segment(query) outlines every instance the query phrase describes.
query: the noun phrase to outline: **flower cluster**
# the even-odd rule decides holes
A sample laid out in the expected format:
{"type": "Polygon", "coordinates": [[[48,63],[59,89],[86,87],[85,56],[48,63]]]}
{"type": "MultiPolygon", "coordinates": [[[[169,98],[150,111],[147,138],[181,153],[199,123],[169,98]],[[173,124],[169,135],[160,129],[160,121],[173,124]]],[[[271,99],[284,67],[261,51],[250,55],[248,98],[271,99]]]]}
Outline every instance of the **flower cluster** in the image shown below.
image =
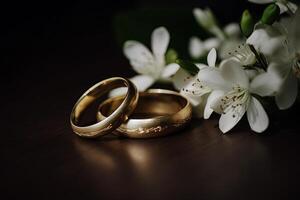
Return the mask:
{"type": "MultiPolygon", "coordinates": [[[[273,99],[277,106],[281,110],[290,108],[296,101],[298,90],[298,81],[300,77],[300,13],[296,5],[286,0],[248,0],[254,3],[267,4],[260,20],[254,19],[249,11],[245,10],[241,19],[240,24],[232,23],[223,28],[219,26],[215,17],[211,10],[195,8],[193,14],[198,24],[213,36],[205,40],[192,36],[188,45],[191,61],[181,60],[174,50],[167,51],[170,40],[170,35],[166,28],[160,27],[154,30],[151,37],[151,46],[152,52],[144,45],[136,41],[127,41],[124,45],[124,53],[133,68],[139,74],[131,79],[140,91],[144,91],[157,81],[172,82],[174,86],[180,93],[188,98],[197,114],[205,119],[209,119],[213,112],[220,114],[219,127],[223,133],[230,131],[242,118],[246,114],[251,129],[259,133],[265,131],[269,124],[269,118],[263,106],[263,101],[273,99]],[[206,63],[198,63],[199,58],[206,57],[206,63]]],[[[120,91],[114,91],[113,95],[120,94],[120,91]]]]}

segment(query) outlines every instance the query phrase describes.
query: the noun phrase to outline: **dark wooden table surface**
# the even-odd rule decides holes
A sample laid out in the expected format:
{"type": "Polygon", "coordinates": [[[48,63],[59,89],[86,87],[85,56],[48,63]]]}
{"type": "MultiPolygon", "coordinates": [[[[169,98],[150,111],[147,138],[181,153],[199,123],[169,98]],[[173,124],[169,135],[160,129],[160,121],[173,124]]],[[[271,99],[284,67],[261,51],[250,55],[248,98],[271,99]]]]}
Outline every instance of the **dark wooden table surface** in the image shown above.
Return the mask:
{"type": "Polygon", "coordinates": [[[161,199],[290,199],[299,193],[300,149],[299,106],[284,112],[271,115],[271,126],[265,134],[255,134],[251,132],[246,121],[242,121],[230,134],[222,135],[217,126],[218,121],[216,115],[210,120],[195,119],[182,131],[167,137],[151,139],[132,139],[109,137],[92,140],[80,138],[73,134],[69,124],[69,115],[74,102],[88,87],[105,78],[118,75],[129,76],[133,74],[127,62],[121,55],[120,49],[111,42],[110,32],[104,34],[97,28],[97,21],[90,21],[88,25],[78,23],[79,29],[65,27],[71,21],[65,21],[52,33],[52,27],[46,29],[47,37],[35,37],[33,33],[18,36],[23,43],[14,40],[15,46],[5,58],[6,67],[10,69],[6,77],[2,97],[5,102],[1,107],[2,123],[4,127],[1,132],[1,199],[161,199]]]}

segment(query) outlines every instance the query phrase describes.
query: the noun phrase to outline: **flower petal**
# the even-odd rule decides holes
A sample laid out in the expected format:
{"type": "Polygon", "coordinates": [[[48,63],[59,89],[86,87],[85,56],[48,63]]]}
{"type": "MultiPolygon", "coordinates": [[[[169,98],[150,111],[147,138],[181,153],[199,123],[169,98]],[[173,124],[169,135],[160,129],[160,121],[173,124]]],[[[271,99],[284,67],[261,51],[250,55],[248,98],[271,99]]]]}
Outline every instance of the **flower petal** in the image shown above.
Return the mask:
{"type": "Polygon", "coordinates": [[[239,37],[239,36],[241,33],[239,24],[235,23],[231,23],[227,25],[224,28],[224,32],[230,37],[239,37]]]}
{"type": "Polygon", "coordinates": [[[188,84],[188,79],[192,78],[192,77],[189,73],[184,70],[185,69],[180,68],[175,74],[172,78],[172,81],[175,88],[180,91],[183,88],[188,84]]]}
{"type": "Polygon", "coordinates": [[[243,88],[248,88],[249,86],[249,79],[247,75],[243,69],[241,63],[237,61],[234,59],[226,59],[228,60],[224,60],[220,65],[221,73],[225,80],[232,83],[232,86],[237,86],[237,85],[243,88]]]}
{"type": "Polygon", "coordinates": [[[209,8],[203,9],[198,8],[194,8],[193,10],[193,14],[196,20],[202,27],[208,31],[211,31],[215,26],[216,28],[216,21],[214,16],[212,12],[209,8]]]}
{"type": "Polygon", "coordinates": [[[211,115],[213,112],[213,108],[212,110],[211,105],[215,100],[224,95],[224,92],[220,90],[215,90],[211,92],[208,97],[207,100],[204,110],[204,119],[208,119],[211,115]]]}
{"type": "Polygon", "coordinates": [[[271,26],[260,24],[256,30],[250,35],[246,42],[248,44],[250,44],[254,46],[256,50],[268,57],[269,56],[273,56],[272,58],[275,56],[273,55],[285,53],[285,49],[283,48],[285,43],[285,39],[284,35],[282,35],[279,29],[273,26],[271,26]]]}
{"type": "Polygon", "coordinates": [[[272,67],[276,65],[275,64],[276,63],[271,64],[268,71],[264,73],[257,75],[252,81],[250,85],[250,91],[255,94],[257,94],[261,96],[269,96],[273,95],[278,91],[283,80],[281,76],[275,71],[271,70],[275,67],[272,67]]]}
{"type": "Polygon", "coordinates": [[[287,2],[287,6],[291,11],[291,12],[295,14],[297,12],[298,8],[297,4],[291,2],[287,2]]]}
{"type": "Polygon", "coordinates": [[[243,41],[237,38],[230,38],[225,40],[224,40],[221,45],[219,50],[218,53],[220,57],[220,58],[225,59],[229,58],[230,57],[232,56],[228,54],[231,52],[235,49],[245,41],[243,41]]]}
{"type": "Polygon", "coordinates": [[[226,113],[221,115],[219,122],[219,127],[222,132],[225,133],[229,131],[238,123],[245,113],[246,111],[246,104],[243,104],[243,105],[238,108],[240,109],[229,109],[226,113]]]}
{"type": "Polygon", "coordinates": [[[218,68],[208,67],[205,68],[199,71],[198,76],[198,77],[204,85],[214,90],[220,90],[227,91],[231,89],[231,84],[227,84],[229,83],[222,77],[221,73],[218,68]]]}
{"type": "Polygon", "coordinates": [[[281,62],[273,63],[274,62],[270,63],[267,71],[268,73],[272,73],[278,75],[276,76],[282,77],[282,78],[287,76],[290,72],[291,68],[292,70],[293,64],[292,62],[287,62],[285,63],[281,62]]]}
{"type": "Polygon", "coordinates": [[[204,41],[203,43],[206,50],[207,51],[212,49],[213,48],[219,48],[221,44],[221,40],[219,38],[215,37],[211,38],[209,38],[204,41]]]}
{"type": "Polygon", "coordinates": [[[290,42],[297,52],[300,52],[300,36],[299,38],[300,32],[300,26],[299,28],[300,20],[300,9],[298,9],[296,13],[294,15],[292,19],[292,21],[291,23],[289,19],[288,22],[290,22],[286,25],[288,25],[288,36],[291,42],[290,42]]]}
{"type": "Polygon", "coordinates": [[[149,74],[149,71],[154,70],[152,69],[153,67],[155,62],[154,61],[153,55],[151,53],[148,48],[139,42],[135,41],[126,41],[123,47],[123,51],[125,56],[129,59],[131,65],[136,72],[142,74],[149,74]]]}
{"type": "Polygon", "coordinates": [[[128,89],[127,87],[119,87],[121,88],[117,88],[110,91],[108,96],[110,97],[121,96],[126,94],[128,89]]]}
{"type": "Polygon", "coordinates": [[[138,91],[144,91],[150,87],[155,81],[151,76],[143,75],[139,75],[135,76],[129,79],[135,84],[136,88],[137,86],[138,91]]]}
{"type": "Polygon", "coordinates": [[[182,90],[181,89],[180,94],[186,98],[191,104],[191,105],[195,107],[195,106],[199,106],[199,104],[201,104],[203,100],[203,97],[202,96],[198,96],[192,95],[189,93],[187,93],[182,90]]]}
{"type": "MultiPolygon", "coordinates": [[[[155,81],[152,77],[145,75],[138,75],[131,78],[130,79],[135,85],[136,86],[138,91],[144,91],[150,87],[154,82],[155,81]]],[[[127,87],[122,87],[114,89],[109,93],[109,97],[112,97],[124,95],[127,93],[127,87]]]]}
{"type": "Polygon", "coordinates": [[[192,58],[197,59],[203,56],[204,56],[207,51],[207,50],[204,45],[204,44],[200,39],[196,37],[192,37],[189,42],[189,52],[192,58]]]}
{"type": "Polygon", "coordinates": [[[249,80],[253,80],[254,78],[260,74],[261,74],[266,72],[262,69],[260,68],[252,68],[254,69],[249,69],[245,70],[246,73],[249,79],[249,80]]]}
{"type": "Polygon", "coordinates": [[[251,97],[248,109],[247,110],[247,116],[249,124],[252,130],[256,132],[260,133],[266,130],[269,124],[269,119],[263,107],[259,101],[256,98],[252,97],[251,97]]]}
{"type": "Polygon", "coordinates": [[[186,83],[187,83],[181,90],[181,92],[189,94],[189,96],[192,96],[199,97],[211,92],[211,89],[205,86],[198,78],[198,76],[195,76],[191,78],[187,78],[186,83]]]}
{"type": "Polygon", "coordinates": [[[153,54],[158,58],[165,55],[168,45],[169,45],[170,37],[169,33],[165,27],[157,27],[153,32],[151,36],[151,42],[153,54]]]}
{"type": "MultiPolygon", "coordinates": [[[[211,100],[209,104],[210,104],[210,108],[215,112],[219,114],[223,114],[223,109],[221,109],[222,102],[222,98],[225,96],[223,95],[219,96],[218,96],[213,99],[211,99],[211,100]]],[[[220,90],[213,90],[216,91],[222,91],[220,90]]],[[[222,92],[224,93],[223,90],[222,92]]]]}
{"type": "Polygon", "coordinates": [[[276,95],[275,99],[278,107],[282,110],[287,109],[293,105],[296,99],[298,91],[298,81],[295,75],[291,72],[290,72],[288,76],[286,78],[283,84],[280,89],[279,93],[276,95]]]}
{"type": "Polygon", "coordinates": [[[217,58],[217,53],[215,48],[212,48],[208,54],[207,59],[208,66],[213,67],[215,67],[216,60],[217,58]]]}
{"type": "Polygon", "coordinates": [[[195,63],[195,64],[199,69],[200,70],[205,69],[203,68],[209,67],[207,65],[200,63],[195,63]]]}
{"type": "Polygon", "coordinates": [[[166,65],[162,72],[161,77],[166,78],[168,78],[175,74],[179,69],[180,67],[179,65],[175,63],[170,63],[172,64],[168,64],[167,67],[166,65]]]}
{"type": "Polygon", "coordinates": [[[280,14],[281,14],[287,11],[288,9],[286,5],[280,2],[276,2],[276,3],[280,10],[280,14]]]}

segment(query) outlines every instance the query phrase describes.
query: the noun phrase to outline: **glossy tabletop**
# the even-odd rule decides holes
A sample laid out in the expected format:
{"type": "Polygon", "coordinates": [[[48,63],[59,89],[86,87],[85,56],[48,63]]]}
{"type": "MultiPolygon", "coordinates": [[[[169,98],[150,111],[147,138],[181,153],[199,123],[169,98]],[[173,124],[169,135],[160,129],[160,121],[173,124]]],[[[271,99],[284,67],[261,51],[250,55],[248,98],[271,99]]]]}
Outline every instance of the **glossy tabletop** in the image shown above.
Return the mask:
{"type": "Polygon", "coordinates": [[[4,67],[10,70],[5,76],[1,97],[4,102],[1,108],[1,166],[1,199],[170,199],[290,199],[299,193],[300,163],[300,150],[299,105],[285,112],[270,112],[271,124],[266,134],[256,134],[251,132],[246,120],[242,120],[230,133],[223,135],[218,128],[218,115],[213,115],[211,120],[194,119],[185,129],[167,137],[148,139],[131,139],[109,136],[95,140],[80,138],[72,132],[69,122],[70,113],[73,105],[86,89],[103,79],[115,76],[130,77],[134,74],[127,61],[122,55],[121,48],[113,42],[113,33],[100,27],[105,18],[95,17],[91,14],[79,15],[75,10],[57,24],[49,24],[36,33],[19,28],[14,35],[7,36],[7,46],[13,45],[6,53],[4,67]]]}

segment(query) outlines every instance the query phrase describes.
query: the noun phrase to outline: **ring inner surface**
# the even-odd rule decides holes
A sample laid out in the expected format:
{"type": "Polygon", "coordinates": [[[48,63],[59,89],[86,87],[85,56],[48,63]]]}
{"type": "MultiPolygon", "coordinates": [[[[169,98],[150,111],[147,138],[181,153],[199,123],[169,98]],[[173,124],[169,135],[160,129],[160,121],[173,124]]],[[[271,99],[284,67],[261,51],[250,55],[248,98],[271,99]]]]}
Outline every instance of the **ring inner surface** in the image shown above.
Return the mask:
{"type": "MultiPolygon", "coordinates": [[[[115,88],[127,86],[125,82],[122,80],[115,79],[117,80],[112,81],[108,83],[104,83],[99,85],[92,90],[88,92],[85,96],[81,98],[80,102],[78,102],[74,111],[74,115],[72,116],[73,122],[75,125],[80,126],[86,126],[97,123],[97,121],[95,117],[95,112],[97,112],[97,109],[98,105],[106,99],[104,94],[115,88]]],[[[114,108],[116,109],[119,107],[117,106],[114,108]]],[[[122,102],[121,100],[119,106],[122,102]]]]}
{"type": "MultiPolygon", "coordinates": [[[[173,94],[155,93],[140,93],[139,101],[136,108],[129,118],[134,119],[145,119],[172,115],[178,112],[187,105],[187,100],[178,95],[173,94]]],[[[107,117],[114,111],[115,111],[122,102],[125,97],[115,97],[104,101],[100,108],[100,112],[101,112],[103,116],[107,117]]]]}

